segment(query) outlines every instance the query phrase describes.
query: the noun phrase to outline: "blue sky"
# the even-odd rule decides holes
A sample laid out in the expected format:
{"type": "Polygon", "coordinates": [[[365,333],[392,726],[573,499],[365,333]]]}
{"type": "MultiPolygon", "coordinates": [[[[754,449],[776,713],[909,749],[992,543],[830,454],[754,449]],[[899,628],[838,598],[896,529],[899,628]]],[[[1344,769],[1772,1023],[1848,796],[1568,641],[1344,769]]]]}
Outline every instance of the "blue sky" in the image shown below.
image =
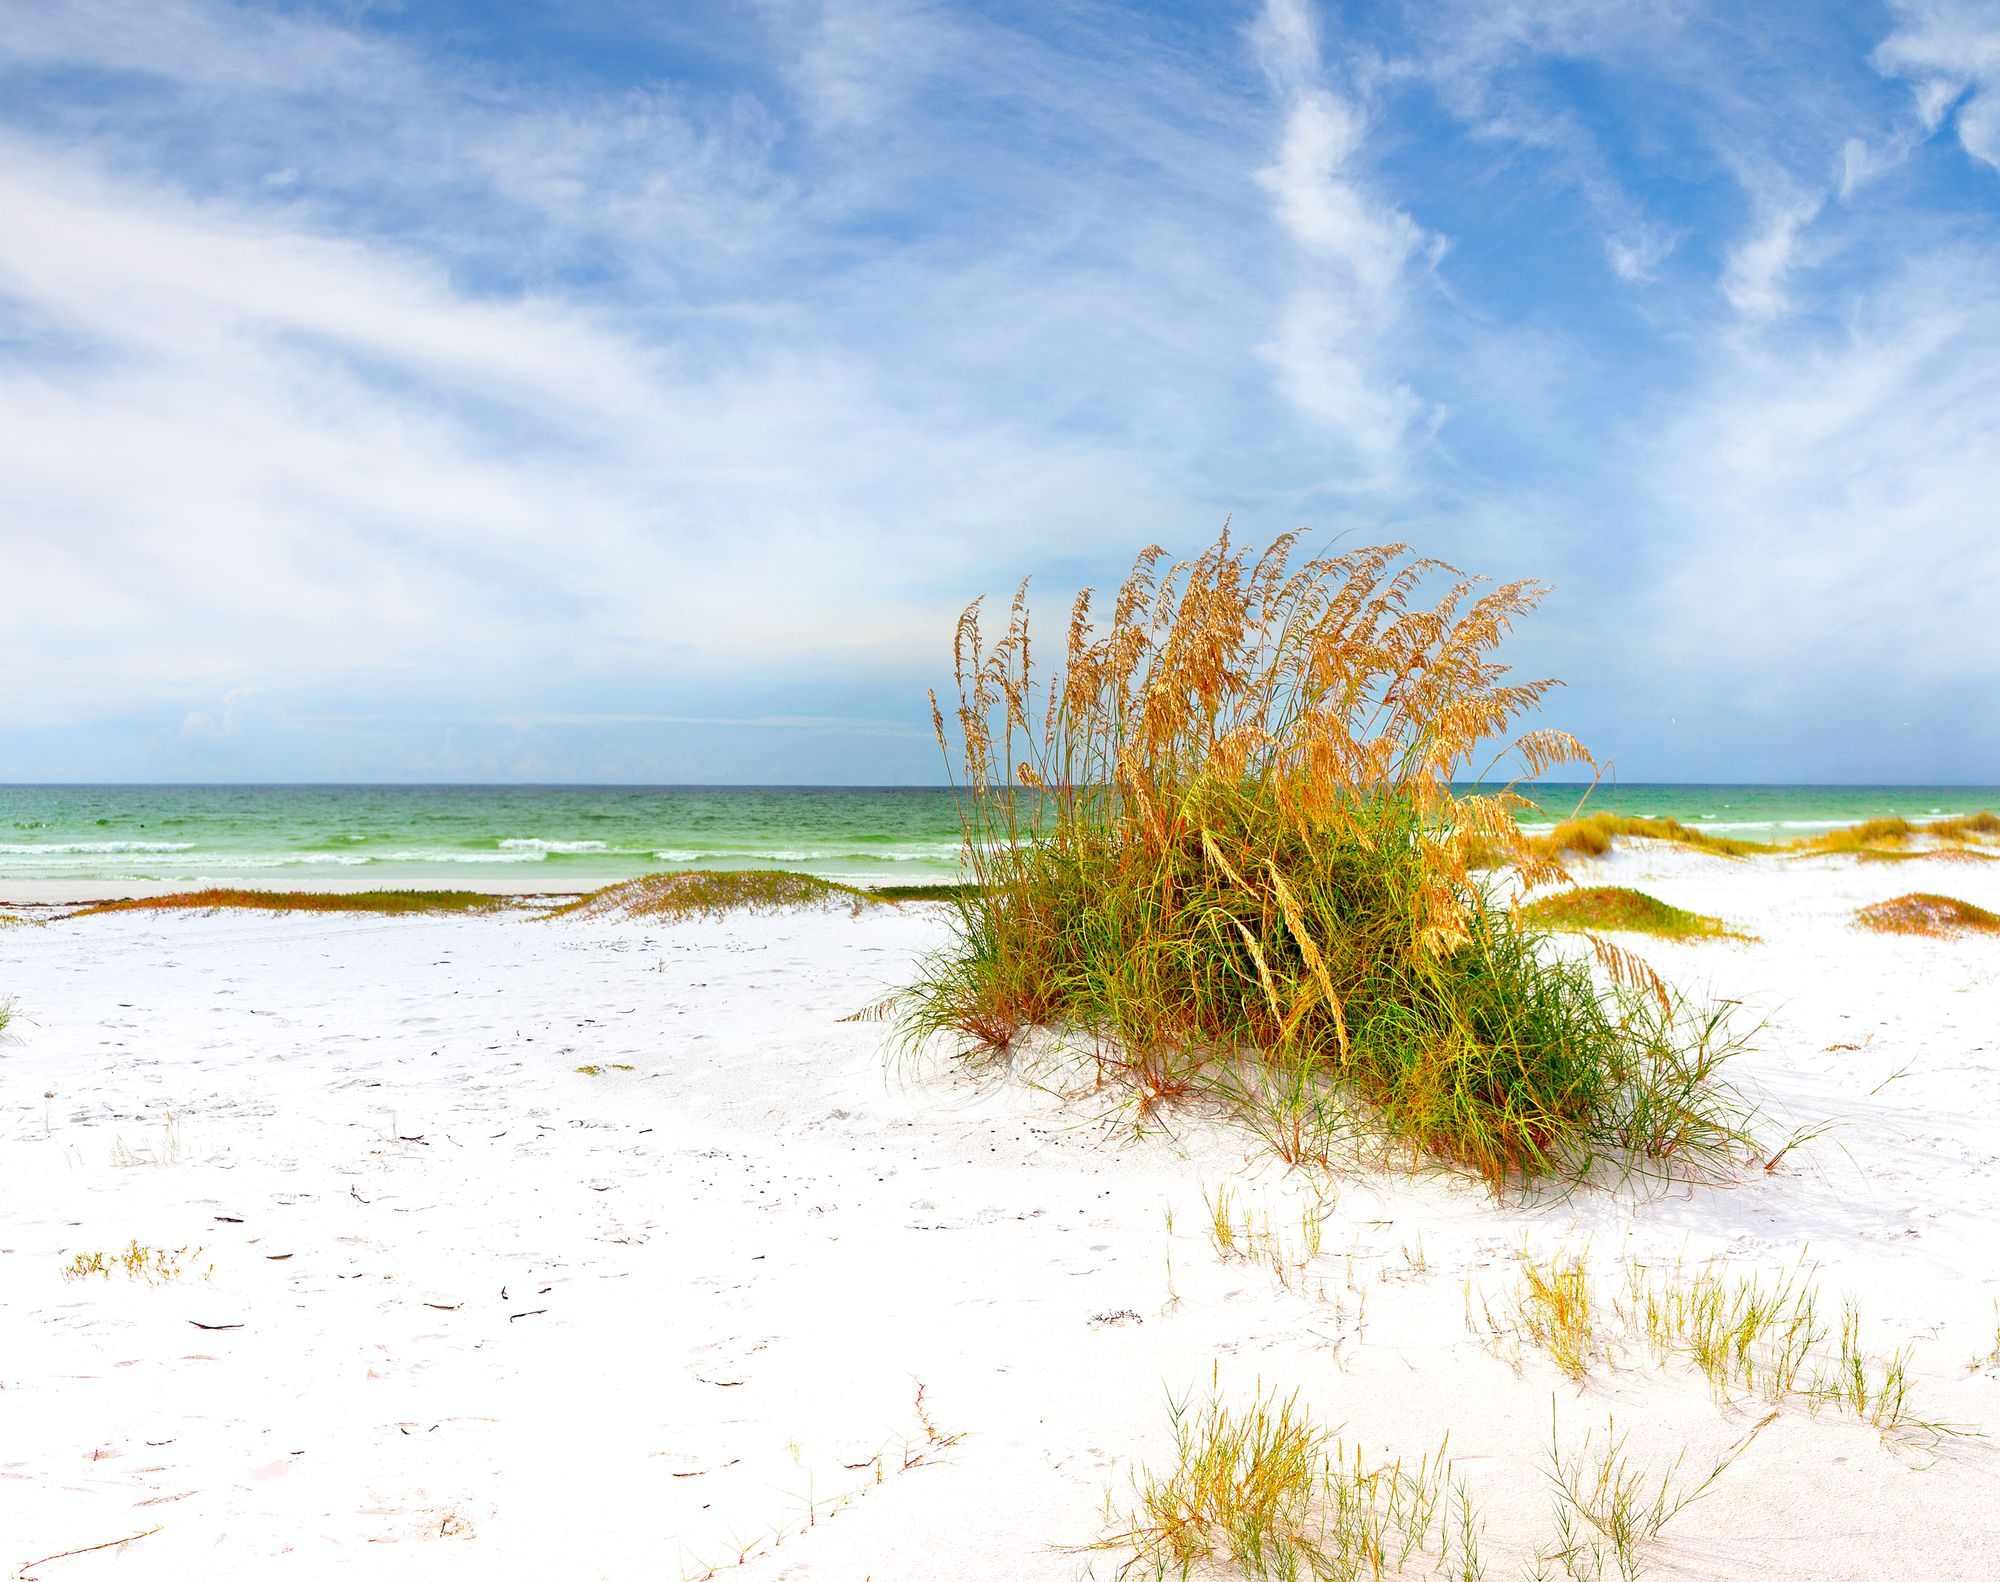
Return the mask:
{"type": "Polygon", "coordinates": [[[2000,4],[1435,0],[1406,4],[934,4],[919,0],[253,5],[190,0],[0,0],[0,779],[355,779],[904,782],[938,777],[923,690],[944,680],[958,607],[1031,571],[1049,600],[1116,576],[1145,542],[1198,550],[1232,512],[1239,533],[1401,538],[1474,571],[1557,585],[1511,657],[1569,682],[1552,711],[1629,779],[2000,782],[2000,4]]]}

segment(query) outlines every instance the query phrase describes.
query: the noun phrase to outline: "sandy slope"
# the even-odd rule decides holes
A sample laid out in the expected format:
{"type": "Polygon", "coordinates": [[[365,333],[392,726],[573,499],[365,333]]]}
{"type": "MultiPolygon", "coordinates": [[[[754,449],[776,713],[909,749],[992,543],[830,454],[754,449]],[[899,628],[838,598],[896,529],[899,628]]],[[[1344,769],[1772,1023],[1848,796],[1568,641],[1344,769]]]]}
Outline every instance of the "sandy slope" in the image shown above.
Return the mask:
{"type": "MultiPolygon", "coordinates": [[[[1551,1528],[1541,1461],[1553,1409],[1566,1444],[1615,1415],[1642,1458],[1710,1463],[1757,1418],[1716,1408],[1699,1378],[1628,1355],[1579,1390],[1531,1350],[1514,1364],[1467,1331],[1467,1280],[1502,1304],[1518,1248],[1590,1244],[1598,1260],[1722,1253],[1746,1267],[1785,1267],[1809,1244],[1828,1298],[1860,1297],[1873,1346],[1913,1345],[1923,1411],[2000,1431],[2000,1370],[1965,1367],[1995,1343],[2000,1241],[2000,942],[1923,943],[1860,935],[1843,922],[1858,901],[1929,887],[2000,907],[2000,873],[1941,864],[1727,863],[1673,851],[1615,857],[1596,874],[1750,926],[1763,944],[1648,947],[1684,986],[1746,1001],[1769,1022],[1744,1069],[1788,1122],[1843,1121],[1827,1140],[1730,1188],[1504,1205],[1442,1178],[1340,1180],[1307,1291],[1284,1290],[1258,1265],[1219,1258],[1205,1230],[1204,1192],[1232,1180],[1239,1204],[1292,1225],[1313,1191],[1225,1128],[1194,1120],[1147,1138],[1017,1081],[885,1062],[883,1028],[836,1019],[875,998],[942,929],[928,909],[674,926],[336,918],[117,916],[0,930],[0,989],[22,1012],[0,1066],[0,1576],[44,1555],[149,1531],[136,1543],[43,1564],[28,1576],[676,1578],[748,1553],[744,1578],[1063,1578],[1114,1573],[1117,1558],[1082,1553],[1135,1464],[1166,1453],[1168,1396],[1292,1388],[1375,1454],[1451,1446],[1486,1516],[1489,1575],[1513,1577],[1551,1528]],[[132,1240],[198,1249],[208,1281],[62,1280],[65,1260],[132,1240]],[[939,1433],[964,1435],[947,1450],[927,1445],[917,1388],[939,1433]]],[[[1923,1455],[1836,1414],[1789,1408],[1673,1527],[1648,1564],[1654,1577],[1987,1577],[2000,1536],[2000,1450],[1975,1440],[1923,1455]]]]}

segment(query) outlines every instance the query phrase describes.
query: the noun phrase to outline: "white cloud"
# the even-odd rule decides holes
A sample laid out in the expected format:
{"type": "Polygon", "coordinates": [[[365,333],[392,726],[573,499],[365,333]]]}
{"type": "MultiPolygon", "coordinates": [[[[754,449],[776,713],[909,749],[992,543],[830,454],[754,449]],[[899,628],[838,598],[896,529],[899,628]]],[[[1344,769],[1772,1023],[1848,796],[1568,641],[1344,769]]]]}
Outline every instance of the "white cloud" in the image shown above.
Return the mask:
{"type": "Polygon", "coordinates": [[[1984,0],[1891,0],[1899,24],[1875,51],[1875,63],[1885,73],[1911,80],[1919,115],[1926,129],[1935,131],[1954,110],[1959,139],[1968,154],[2000,170],[2000,10],[1984,0]]]}
{"type": "Polygon", "coordinates": [[[1653,540],[1660,597],[1631,630],[1657,635],[1636,661],[1713,678],[1712,685],[1749,701],[1780,734],[1846,732],[1820,756],[1850,775],[1865,772],[1859,752],[1877,753],[1876,772],[1894,771],[1894,745],[1881,741],[1869,708],[1888,699],[1924,700],[1923,714],[1962,691],[1972,712],[1952,716],[1965,752],[2000,741],[2000,698],[1980,678],[1992,667],[1991,611],[2000,607],[2000,543],[1990,531],[1991,501],[2000,498],[2000,307],[1990,261],[1961,253],[1913,265],[1838,331],[1759,332],[1719,347],[1711,375],[1646,447],[1646,478],[1673,530],[1653,540]]]}
{"type": "Polygon", "coordinates": [[[1628,282],[1641,283],[1650,280],[1681,240],[1678,234],[1664,228],[1638,224],[1621,233],[1607,236],[1605,243],[1607,257],[1617,275],[1628,282]]]}
{"type": "MultiPolygon", "coordinates": [[[[741,96],[694,111],[667,96],[519,100],[385,45],[270,33],[270,17],[211,5],[161,13],[200,47],[146,47],[147,9],[97,6],[84,20],[13,33],[14,61],[148,75],[144,113],[218,156],[194,189],[173,180],[117,116],[0,135],[0,534],[10,583],[35,592],[8,605],[11,665],[0,668],[0,730],[49,732],[147,718],[160,769],[297,751],[316,773],[422,774],[447,763],[437,733],[355,728],[350,761],[324,745],[328,707],[572,718],[565,740],[647,714],[663,736],[716,719],[824,718],[856,740],[882,738],[877,714],[904,701],[915,720],[962,598],[1041,562],[1120,558],[1149,537],[1207,534],[1240,499],[1201,477],[1238,427],[1268,431],[1277,404],[1247,389],[1219,415],[1209,393],[1248,361],[1274,301],[1237,256],[1212,194],[1222,170],[1255,202],[1223,120],[1186,117],[1200,99],[1167,72],[1107,77],[1081,112],[1075,62],[1017,58],[995,37],[961,91],[1004,93],[1018,115],[1029,78],[1065,137],[1086,125],[1132,173],[1113,179],[1052,164],[1032,139],[995,172],[1021,184],[973,231],[873,253],[850,245],[848,193],[921,204],[938,150],[813,151],[822,180],[799,202],[770,174],[771,114],[741,96]],[[556,235],[618,271],[611,285],[578,286],[540,261],[556,235]],[[215,699],[255,692],[300,731],[230,730],[215,699]],[[348,122],[339,140],[319,136],[320,113],[282,96],[337,90],[348,122]],[[1004,205],[1032,196],[1037,230],[1004,205]],[[376,228],[377,211],[425,218],[376,228]]],[[[560,745],[498,725],[479,750],[490,772],[563,772],[560,745]]],[[[647,765],[637,739],[573,770],[636,777],[743,772],[740,760],[647,765]]],[[[147,771],[129,757],[76,761],[80,774],[147,771]]]]}
{"type": "Polygon", "coordinates": [[[886,117],[952,44],[952,30],[932,6],[920,0],[758,0],[772,31],[784,50],[792,78],[814,121],[824,127],[867,126],[886,117]]]}
{"type": "Polygon", "coordinates": [[[1764,202],[1756,231],[1730,251],[1721,283],[1726,298],[1737,311],[1752,318],[1769,318],[1788,311],[1792,304],[1785,288],[1797,261],[1801,234],[1819,214],[1823,202],[1817,196],[1764,202]]]}
{"type": "Polygon", "coordinates": [[[1390,350],[1403,308],[1411,262],[1434,244],[1407,214],[1369,194],[1364,185],[1360,159],[1368,121],[1357,104],[1335,93],[1323,80],[1316,28],[1303,0],[1269,0],[1252,36],[1267,74],[1282,98],[1284,119],[1275,159],[1257,178],[1271,201],[1275,220],[1303,255],[1301,278],[1281,313],[1276,336],[1266,350],[1287,395],[1300,410],[1335,432],[1358,452],[1365,466],[1378,471],[1394,467],[1400,447],[1428,410],[1425,402],[1393,373],[1390,350]]]}

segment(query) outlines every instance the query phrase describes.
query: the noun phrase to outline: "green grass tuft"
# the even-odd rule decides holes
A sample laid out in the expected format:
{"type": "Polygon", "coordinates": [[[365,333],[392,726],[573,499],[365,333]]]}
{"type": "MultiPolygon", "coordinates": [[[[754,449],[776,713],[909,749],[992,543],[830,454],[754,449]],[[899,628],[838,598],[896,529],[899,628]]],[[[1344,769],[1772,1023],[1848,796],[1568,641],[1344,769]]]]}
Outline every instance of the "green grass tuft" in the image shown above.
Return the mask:
{"type": "Polygon", "coordinates": [[[957,883],[944,883],[920,884],[894,884],[869,886],[866,893],[877,900],[892,902],[918,901],[958,902],[976,895],[979,890],[977,884],[957,883]]]}
{"type": "Polygon", "coordinates": [[[856,915],[877,901],[869,891],[809,875],[767,870],[656,874],[614,884],[548,912],[548,918],[679,920],[692,917],[717,918],[740,912],[763,914],[791,910],[840,910],[856,915]]]}
{"type": "Polygon", "coordinates": [[[279,912],[356,913],[391,915],[471,913],[505,910],[514,904],[511,897],[466,891],[435,891],[289,892],[218,888],[157,897],[120,899],[96,904],[68,914],[76,918],[131,911],[214,911],[237,909],[279,912]]]}
{"type": "Polygon", "coordinates": [[[1464,1485],[1454,1485],[1445,1445],[1413,1462],[1367,1463],[1358,1444],[1350,1447],[1316,1425],[1297,1399],[1260,1396],[1240,1412],[1213,1399],[1199,1415],[1174,1405],[1175,1465],[1162,1476],[1143,1471],[1134,1478],[1136,1502],[1123,1528],[1089,1547],[1129,1554],[1119,1576],[1187,1577],[1232,1575],[1248,1579],[1324,1579],[1328,1582],[1356,1582],[1414,1571],[1476,1577],[1479,1523],[1464,1485]]]}
{"type": "Polygon", "coordinates": [[[1668,939],[1749,939],[1753,937],[1730,927],[1718,919],[1686,911],[1632,888],[1617,886],[1591,886],[1560,892],[1525,905],[1522,914],[1533,923],[1557,929],[1641,933],[1668,939]]]}

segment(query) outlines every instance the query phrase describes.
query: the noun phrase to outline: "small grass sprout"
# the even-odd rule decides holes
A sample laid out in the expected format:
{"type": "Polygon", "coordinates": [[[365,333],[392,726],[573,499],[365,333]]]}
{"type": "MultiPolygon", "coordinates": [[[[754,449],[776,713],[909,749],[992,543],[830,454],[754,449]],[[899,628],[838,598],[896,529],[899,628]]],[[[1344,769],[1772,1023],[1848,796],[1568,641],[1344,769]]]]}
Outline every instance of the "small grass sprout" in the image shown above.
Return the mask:
{"type": "Polygon", "coordinates": [[[1727,1404],[1746,1394],[1776,1405],[1796,1392],[1800,1371],[1827,1333],[1818,1316],[1810,1269],[1802,1265],[1770,1281],[1756,1274],[1736,1275],[1710,1262],[1690,1270],[1680,1262],[1662,1270],[1634,1261],[1627,1262],[1624,1294],[1614,1307],[1625,1325],[1662,1365],[1677,1359],[1689,1362],[1705,1377],[1717,1402],[1727,1404]]]}
{"type": "Polygon", "coordinates": [[[1243,1208],[1239,1218],[1236,1201],[1226,1182],[1212,1194],[1203,1193],[1208,1212],[1206,1228],[1210,1245],[1223,1262],[1237,1259],[1265,1267],[1280,1290],[1306,1291],[1312,1264],[1323,1253],[1326,1210],[1321,1202],[1307,1202],[1300,1204],[1296,1242],[1267,1209],[1259,1211],[1243,1208]]]}
{"type": "Polygon", "coordinates": [[[111,1165],[121,1168],[133,1168],[145,1166],[177,1166],[183,1161],[184,1149],[178,1118],[169,1110],[164,1118],[157,1143],[153,1147],[128,1148],[122,1136],[114,1137],[110,1157],[111,1165]]]}
{"type": "Polygon", "coordinates": [[[1189,1578],[1227,1573],[1250,1579],[1312,1578],[1317,1582],[1370,1582],[1403,1573],[1415,1556],[1461,1577],[1476,1577],[1480,1523],[1464,1484],[1453,1485],[1446,1444],[1415,1462],[1369,1463],[1362,1451],[1317,1426],[1297,1398],[1260,1394],[1242,1410],[1212,1399],[1197,1413],[1184,1402],[1171,1403],[1175,1463],[1161,1476],[1144,1469],[1134,1475],[1135,1502],[1122,1527],[1090,1548],[1129,1553],[1118,1575],[1189,1578]]]}
{"type": "Polygon", "coordinates": [[[1913,893],[1863,907],[1855,915],[1858,926],[1872,931],[1948,939],[1968,934],[2000,934],[2000,915],[1958,898],[1922,892],[1913,893]]]}
{"type": "MultiPolygon", "coordinates": [[[[831,1521],[894,1476],[937,1464],[965,1437],[963,1431],[943,1431],[926,1403],[926,1387],[920,1379],[915,1388],[914,1410],[919,1436],[897,1436],[864,1460],[842,1464],[847,1471],[869,1473],[867,1478],[830,1497],[815,1494],[810,1480],[803,1500],[804,1512],[770,1526],[748,1540],[738,1539],[729,1555],[711,1562],[698,1562],[683,1570],[683,1582],[715,1582],[724,1572],[740,1568],[754,1558],[780,1548],[788,1538],[803,1538],[825,1521],[831,1521]]],[[[804,1446],[795,1438],[786,1445],[795,1463],[802,1460],[804,1446]]]]}
{"type": "Polygon", "coordinates": [[[1965,1365],[1968,1372],[2000,1373],[2000,1301],[1995,1301],[1995,1326],[1992,1346],[1986,1351],[1976,1356],[1965,1365]]]}
{"type": "Polygon", "coordinates": [[[199,1265],[206,1248],[158,1248],[140,1243],[135,1237],[124,1251],[78,1253],[62,1268],[63,1279],[73,1281],[97,1277],[110,1278],[114,1270],[122,1269],[129,1279],[156,1285],[172,1283],[193,1272],[195,1278],[206,1280],[212,1276],[213,1264],[199,1265]]]}
{"type": "Polygon", "coordinates": [[[600,1076],[608,1071],[630,1072],[636,1068],[631,1064],[610,1063],[606,1064],[583,1064],[574,1068],[577,1073],[592,1077],[600,1076]]]}
{"type": "Polygon", "coordinates": [[[1657,1474],[1635,1465],[1627,1450],[1628,1435],[1619,1433],[1614,1420],[1608,1420],[1602,1447],[1594,1450],[1592,1433],[1571,1453],[1563,1452],[1552,1397],[1549,1460],[1545,1470],[1556,1500],[1557,1544],[1539,1558],[1559,1561],[1573,1579],[1603,1575],[1603,1544],[1608,1544],[1622,1582],[1634,1582],[1641,1574],[1641,1553],[1685,1507],[1704,1496],[1772,1419],[1768,1416],[1724,1454],[1702,1480],[1691,1487],[1679,1482],[1686,1452],[1657,1474]]]}
{"type": "Polygon", "coordinates": [[[1965,1425],[1915,1415],[1907,1346],[1884,1357],[1869,1354],[1861,1343],[1861,1316],[1854,1301],[1844,1302],[1839,1354],[1810,1384],[1807,1393],[1814,1412],[1828,1405],[1842,1409],[1878,1430],[1884,1439],[1901,1443],[1932,1445],[1970,1432],[1965,1425]]]}
{"type": "Polygon", "coordinates": [[[1524,905],[1522,914],[1533,922],[1557,929],[1640,933],[1673,940],[1727,939],[1749,940],[1755,937],[1734,928],[1715,918],[1687,911],[1632,888],[1606,885],[1563,890],[1524,905]]]}
{"type": "Polygon", "coordinates": [[[1600,1347],[1593,1322],[1592,1280],[1588,1268],[1587,1251],[1555,1256],[1544,1266],[1523,1250],[1515,1310],[1525,1337],[1548,1353],[1560,1371],[1574,1382],[1582,1383],[1600,1347]]]}

